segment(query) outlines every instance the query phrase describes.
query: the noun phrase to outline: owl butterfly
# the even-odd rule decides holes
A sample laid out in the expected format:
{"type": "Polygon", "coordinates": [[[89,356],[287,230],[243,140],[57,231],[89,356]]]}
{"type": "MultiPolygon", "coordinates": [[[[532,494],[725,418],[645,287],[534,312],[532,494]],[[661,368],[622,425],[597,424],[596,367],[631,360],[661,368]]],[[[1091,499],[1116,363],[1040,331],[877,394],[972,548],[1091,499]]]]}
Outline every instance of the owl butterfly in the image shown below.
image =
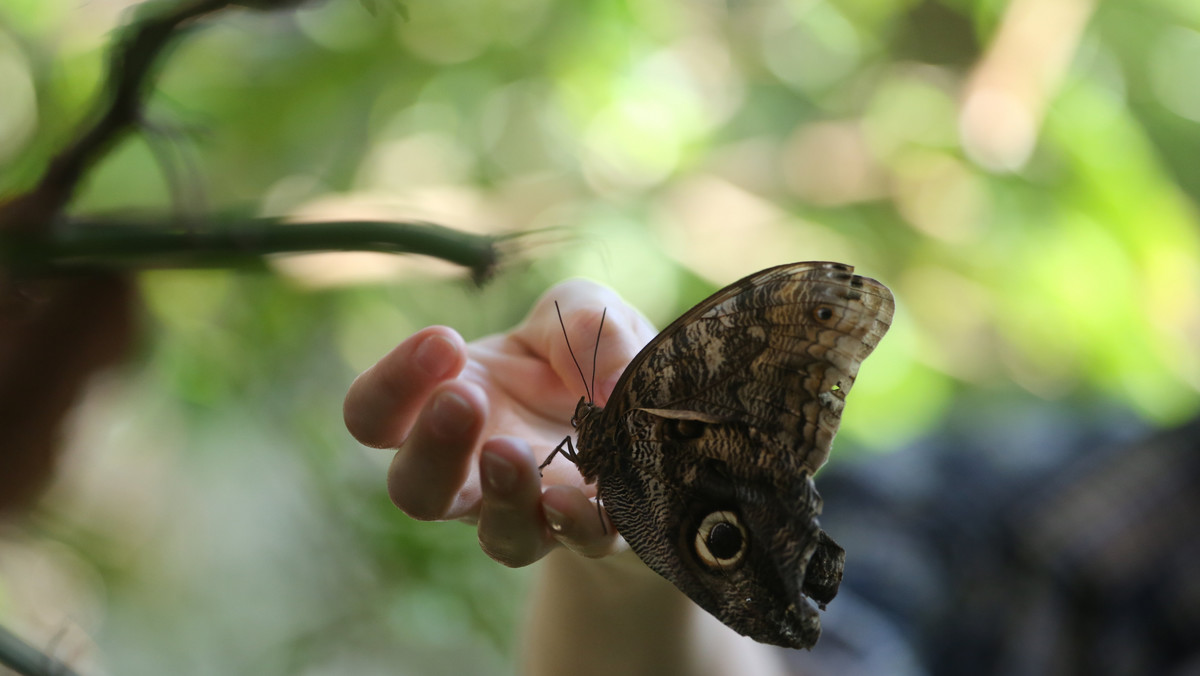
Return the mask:
{"type": "Polygon", "coordinates": [[[821,633],[818,611],[835,596],[842,578],[844,551],[817,524],[822,502],[811,479],[828,457],[845,402],[861,364],[889,328],[895,306],[891,292],[877,281],[853,274],[852,266],[827,262],[803,262],[762,270],[722,289],[672,323],[638,353],[620,377],[604,409],[582,397],[572,419],[578,443],[565,439],[543,465],[559,452],[575,463],[587,482],[598,482],[597,495],[620,534],[646,564],[731,628],[758,641],[794,648],[812,648],[821,633]]]}

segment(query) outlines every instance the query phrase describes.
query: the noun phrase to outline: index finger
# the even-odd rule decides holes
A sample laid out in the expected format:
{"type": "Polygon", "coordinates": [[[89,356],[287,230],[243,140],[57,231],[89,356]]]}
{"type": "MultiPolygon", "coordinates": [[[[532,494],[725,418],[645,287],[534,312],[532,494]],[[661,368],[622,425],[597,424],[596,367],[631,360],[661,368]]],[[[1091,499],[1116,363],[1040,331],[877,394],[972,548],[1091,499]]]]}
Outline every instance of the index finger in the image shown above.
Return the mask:
{"type": "Polygon", "coordinates": [[[344,419],[348,430],[362,444],[378,448],[395,448],[401,445],[407,436],[417,415],[435,387],[441,382],[457,375],[466,363],[465,343],[460,335],[449,327],[433,326],[421,330],[401,343],[378,362],[358,376],[349,389],[344,404],[344,419]]]}

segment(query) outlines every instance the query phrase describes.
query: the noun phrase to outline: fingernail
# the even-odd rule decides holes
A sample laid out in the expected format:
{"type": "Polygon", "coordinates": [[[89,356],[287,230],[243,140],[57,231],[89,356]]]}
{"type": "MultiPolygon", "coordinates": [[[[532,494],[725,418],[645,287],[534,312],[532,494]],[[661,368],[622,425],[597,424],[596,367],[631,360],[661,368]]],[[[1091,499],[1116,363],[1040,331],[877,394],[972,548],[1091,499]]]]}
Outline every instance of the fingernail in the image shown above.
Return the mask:
{"type": "Polygon", "coordinates": [[[565,514],[549,505],[543,504],[542,509],[547,523],[552,530],[559,533],[563,532],[567,525],[569,525],[569,521],[565,514]]]}
{"type": "Polygon", "coordinates": [[[441,335],[434,335],[424,339],[417,348],[414,354],[414,359],[418,366],[431,377],[439,378],[447,374],[454,362],[457,352],[457,346],[448,339],[441,335]]]}
{"type": "Polygon", "coordinates": [[[481,470],[484,480],[493,493],[508,494],[515,485],[517,478],[517,470],[508,460],[493,453],[484,451],[481,455],[481,470]]]}
{"type": "Polygon", "coordinates": [[[464,398],[453,392],[443,392],[437,397],[432,410],[432,422],[435,432],[444,438],[455,439],[462,436],[474,421],[474,413],[469,404],[464,398]]]}

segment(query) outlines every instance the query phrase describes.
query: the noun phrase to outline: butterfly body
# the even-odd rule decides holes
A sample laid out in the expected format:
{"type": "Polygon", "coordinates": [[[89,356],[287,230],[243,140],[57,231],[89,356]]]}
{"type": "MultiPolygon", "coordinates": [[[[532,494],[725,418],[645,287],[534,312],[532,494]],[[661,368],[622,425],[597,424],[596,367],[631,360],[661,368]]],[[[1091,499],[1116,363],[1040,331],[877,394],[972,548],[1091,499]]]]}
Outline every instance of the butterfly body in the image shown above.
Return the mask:
{"type": "Polygon", "coordinates": [[[666,327],[625,369],[604,409],[582,399],[572,421],[578,433],[574,461],[586,479],[597,483],[598,495],[615,526],[641,560],[734,630],[763,642],[799,648],[811,648],[820,634],[819,614],[807,598],[822,607],[837,593],[845,553],[820,528],[816,519],[822,504],[811,477],[825,461],[861,361],[872,351],[890,324],[895,303],[884,285],[853,274],[853,267],[835,263],[799,263],[763,270],[721,290],[666,327]]]}

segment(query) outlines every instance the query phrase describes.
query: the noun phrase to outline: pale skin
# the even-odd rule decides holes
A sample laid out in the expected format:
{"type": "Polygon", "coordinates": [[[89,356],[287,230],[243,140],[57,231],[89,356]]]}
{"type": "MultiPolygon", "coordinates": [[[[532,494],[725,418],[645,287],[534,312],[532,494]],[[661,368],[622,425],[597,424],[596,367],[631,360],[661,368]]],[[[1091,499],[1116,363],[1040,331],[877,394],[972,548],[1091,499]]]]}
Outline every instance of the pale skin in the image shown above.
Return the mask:
{"type": "Polygon", "coordinates": [[[589,378],[602,310],[606,312],[595,372],[595,402],[604,406],[626,364],[657,334],[651,324],[611,290],[581,279],[555,285],[536,303],[525,320],[511,331],[467,343],[450,327],[430,326],[409,337],[357,378],[346,396],[344,411],[347,428],[363,445],[397,449],[388,472],[388,491],[395,505],[412,518],[434,521],[456,520],[475,525],[482,549],[494,560],[513,568],[543,560],[526,622],[519,672],[533,676],[567,674],[783,674],[776,649],[753,642],[724,627],[646,567],[627,548],[606,516],[603,525],[593,499],[595,491],[568,460],[557,456],[539,477],[538,465],[572,431],[568,422],[584,389],[581,377],[569,354],[553,303],[559,303],[572,347],[589,378]]]}

